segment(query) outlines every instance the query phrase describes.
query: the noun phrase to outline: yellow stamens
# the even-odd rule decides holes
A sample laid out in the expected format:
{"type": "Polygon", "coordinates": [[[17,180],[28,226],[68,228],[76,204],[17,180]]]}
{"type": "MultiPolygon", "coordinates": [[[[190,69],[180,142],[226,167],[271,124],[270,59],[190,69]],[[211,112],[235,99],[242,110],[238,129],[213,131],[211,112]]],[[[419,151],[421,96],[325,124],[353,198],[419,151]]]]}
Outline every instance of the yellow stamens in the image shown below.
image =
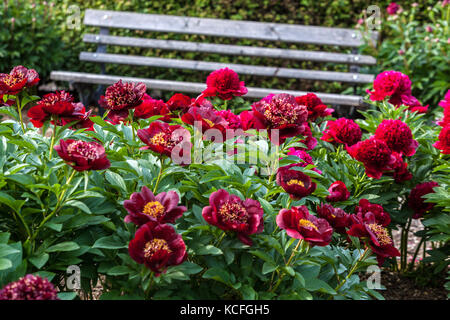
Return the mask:
{"type": "Polygon", "coordinates": [[[305,187],[304,183],[302,181],[295,179],[291,179],[293,180],[289,180],[287,183],[288,186],[295,185],[302,186],[300,187],[305,187]]]}
{"type": "Polygon", "coordinates": [[[153,202],[149,202],[144,206],[143,213],[147,215],[148,215],[157,219],[164,213],[164,207],[160,202],[156,201],[151,201],[153,202]]]}
{"type": "Polygon", "coordinates": [[[299,222],[299,227],[307,228],[311,228],[317,231],[318,231],[318,229],[316,225],[310,221],[306,219],[300,219],[299,222]]]}

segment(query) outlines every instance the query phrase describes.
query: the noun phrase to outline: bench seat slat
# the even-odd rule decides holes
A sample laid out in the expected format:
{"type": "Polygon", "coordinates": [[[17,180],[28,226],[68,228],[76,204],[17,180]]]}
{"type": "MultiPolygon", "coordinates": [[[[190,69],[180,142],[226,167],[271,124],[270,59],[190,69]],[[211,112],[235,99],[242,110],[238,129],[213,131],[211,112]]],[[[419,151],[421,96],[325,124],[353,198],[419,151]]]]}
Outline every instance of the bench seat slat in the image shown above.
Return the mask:
{"type": "Polygon", "coordinates": [[[232,55],[250,56],[254,56],[271,58],[286,59],[339,63],[343,64],[376,65],[376,58],[366,55],[348,54],[338,53],[287,49],[258,47],[234,45],[194,42],[171,40],[152,39],[91,34],[84,34],[83,42],[105,45],[112,45],[132,47],[152,48],[168,50],[187,51],[213,53],[232,55]]]}
{"type": "MultiPolygon", "coordinates": [[[[62,71],[52,71],[50,77],[53,81],[65,81],[77,83],[85,83],[106,85],[110,85],[120,80],[127,82],[142,82],[146,84],[148,88],[157,90],[192,93],[201,93],[207,86],[203,83],[185,82],[177,81],[128,77],[109,75],[94,74],[78,72],[62,71]]],[[[360,96],[323,93],[316,93],[319,98],[326,104],[355,106],[359,107],[364,106],[364,102],[360,96]]],[[[302,91],[283,90],[263,88],[248,87],[248,93],[243,97],[256,98],[261,98],[266,96],[271,93],[288,93],[295,96],[307,94],[302,91]]]]}
{"type": "Polygon", "coordinates": [[[109,54],[86,52],[80,52],[80,60],[99,63],[105,63],[122,64],[144,66],[184,69],[207,71],[212,71],[227,67],[232,69],[239,74],[244,74],[260,76],[265,76],[302,79],[331,81],[357,83],[370,83],[374,80],[374,75],[342,72],[294,69],[236,64],[226,63],[208,62],[192,60],[171,59],[152,57],[147,57],[116,54],[109,54]]]}
{"type": "MultiPolygon", "coordinates": [[[[84,25],[92,26],[162,32],[170,32],[188,34],[193,34],[262,40],[316,44],[321,45],[331,45],[351,47],[358,47],[364,43],[363,37],[360,31],[351,29],[309,26],[305,26],[292,24],[270,23],[249,21],[217,19],[177,16],[138,13],[89,9],[85,11],[84,25]]],[[[372,39],[378,37],[378,33],[374,32],[371,35],[372,39]]]]}

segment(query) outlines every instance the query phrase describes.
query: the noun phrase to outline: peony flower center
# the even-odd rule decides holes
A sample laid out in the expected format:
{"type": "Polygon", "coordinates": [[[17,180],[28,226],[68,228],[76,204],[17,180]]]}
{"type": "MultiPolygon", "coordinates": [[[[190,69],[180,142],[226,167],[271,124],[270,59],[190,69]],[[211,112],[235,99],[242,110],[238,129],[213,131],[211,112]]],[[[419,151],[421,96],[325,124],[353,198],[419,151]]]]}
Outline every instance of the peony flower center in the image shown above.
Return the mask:
{"type": "Polygon", "coordinates": [[[173,147],[176,143],[175,142],[170,136],[170,134],[164,132],[160,132],[156,134],[150,139],[150,143],[157,146],[169,147],[173,147]]]}
{"type": "Polygon", "coordinates": [[[248,219],[248,212],[241,204],[234,202],[229,201],[224,204],[220,207],[219,214],[225,222],[231,222],[246,223],[248,219]]]}
{"type": "Polygon", "coordinates": [[[25,74],[20,71],[17,71],[14,75],[8,74],[2,81],[7,85],[11,87],[18,83],[19,83],[24,80],[25,76],[25,74]]]}
{"type": "Polygon", "coordinates": [[[202,119],[211,127],[215,126],[214,125],[214,124],[211,120],[207,119],[202,119]]]}
{"type": "Polygon", "coordinates": [[[289,186],[293,185],[297,185],[303,187],[305,187],[304,183],[301,181],[296,179],[292,179],[288,181],[287,184],[289,186]]]}
{"type": "Polygon", "coordinates": [[[83,141],[75,141],[68,145],[67,150],[70,156],[74,155],[72,154],[80,155],[90,160],[94,160],[98,158],[99,156],[97,148],[95,146],[83,141]]]}
{"type": "Polygon", "coordinates": [[[148,259],[152,257],[155,253],[161,250],[164,250],[170,253],[172,252],[169,247],[169,246],[166,240],[157,238],[154,238],[145,244],[144,253],[144,257],[148,259]]]}
{"type": "Polygon", "coordinates": [[[318,231],[318,229],[316,225],[312,222],[306,219],[300,219],[298,224],[301,229],[301,227],[306,228],[311,228],[315,230],[316,231],[318,231]]]}
{"type": "Polygon", "coordinates": [[[143,211],[143,213],[149,216],[153,217],[157,219],[161,217],[161,216],[164,212],[164,207],[160,202],[156,201],[151,201],[153,202],[149,202],[144,206],[143,211]]]}
{"type": "Polygon", "coordinates": [[[375,223],[368,225],[371,231],[376,235],[377,239],[381,245],[388,245],[392,244],[392,240],[389,235],[386,228],[383,228],[382,226],[375,223]]]}
{"type": "Polygon", "coordinates": [[[295,104],[285,100],[278,101],[264,102],[263,108],[264,112],[264,116],[274,127],[281,126],[288,124],[293,124],[297,123],[302,114],[304,110],[305,106],[301,106],[295,103],[295,104]]]}

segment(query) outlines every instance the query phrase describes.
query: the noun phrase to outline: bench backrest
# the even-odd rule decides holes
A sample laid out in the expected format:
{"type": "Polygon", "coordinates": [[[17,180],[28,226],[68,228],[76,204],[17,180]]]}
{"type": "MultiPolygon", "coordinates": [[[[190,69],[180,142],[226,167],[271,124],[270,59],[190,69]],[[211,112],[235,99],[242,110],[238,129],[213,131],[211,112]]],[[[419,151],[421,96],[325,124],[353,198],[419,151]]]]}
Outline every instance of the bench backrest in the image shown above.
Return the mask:
{"type": "MultiPolygon", "coordinates": [[[[375,77],[370,74],[358,74],[358,65],[372,65],[376,63],[376,59],[370,56],[357,54],[356,48],[364,43],[363,35],[360,31],[351,29],[322,27],[287,24],[174,16],[88,9],[85,13],[84,24],[88,26],[100,27],[100,34],[84,34],[84,41],[98,44],[97,52],[83,52],[79,55],[81,60],[94,62],[104,64],[111,63],[210,71],[228,66],[240,74],[342,82],[355,83],[371,83],[375,77]],[[106,45],[151,48],[184,51],[191,51],[243,56],[253,56],[343,64],[351,66],[350,72],[323,71],[237,64],[228,64],[190,60],[157,58],[106,53],[106,45]],[[199,35],[297,43],[346,47],[353,47],[353,53],[326,52],[221,44],[115,36],[109,35],[109,28],[115,28],[168,33],[194,34],[199,35]]],[[[375,46],[378,33],[372,31],[368,36],[375,46]]]]}

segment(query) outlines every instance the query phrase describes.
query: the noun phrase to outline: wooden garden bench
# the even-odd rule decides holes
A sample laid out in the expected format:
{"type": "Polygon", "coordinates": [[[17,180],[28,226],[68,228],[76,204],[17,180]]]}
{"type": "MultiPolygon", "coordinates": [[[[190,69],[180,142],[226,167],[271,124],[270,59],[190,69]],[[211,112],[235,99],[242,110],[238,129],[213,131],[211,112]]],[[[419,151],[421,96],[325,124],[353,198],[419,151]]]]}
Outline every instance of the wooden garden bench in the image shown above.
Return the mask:
{"type": "MultiPolygon", "coordinates": [[[[354,86],[373,82],[374,78],[371,74],[358,73],[360,65],[375,65],[376,59],[371,56],[357,54],[357,49],[364,41],[363,36],[358,30],[348,29],[246,21],[174,16],[88,9],[85,13],[84,24],[101,28],[98,34],[84,34],[83,42],[98,44],[96,52],[81,52],[79,57],[81,61],[99,63],[101,67],[101,74],[64,71],[52,71],[51,79],[57,81],[67,81],[74,85],[86,84],[110,85],[121,79],[126,82],[143,82],[153,90],[165,90],[188,93],[199,93],[205,89],[205,83],[139,78],[105,74],[105,64],[116,64],[210,71],[226,67],[233,69],[239,74],[275,77],[344,82],[350,83],[354,86]],[[265,66],[261,66],[151,57],[107,53],[107,46],[120,46],[211,53],[226,55],[264,57],[271,58],[310,61],[348,65],[348,72],[322,71],[265,66]],[[199,35],[297,43],[346,47],[352,48],[352,54],[234,45],[116,36],[109,35],[110,28],[115,28],[168,33],[194,34],[199,35]]],[[[362,97],[355,95],[348,95],[315,92],[325,104],[359,107],[364,105],[362,97]]],[[[259,98],[272,93],[289,93],[295,95],[303,95],[307,92],[264,88],[249,87],[246,97],[259,98]]],[[[378,34],[374,32],[369,36],[375,45],[378,34]]]]}

